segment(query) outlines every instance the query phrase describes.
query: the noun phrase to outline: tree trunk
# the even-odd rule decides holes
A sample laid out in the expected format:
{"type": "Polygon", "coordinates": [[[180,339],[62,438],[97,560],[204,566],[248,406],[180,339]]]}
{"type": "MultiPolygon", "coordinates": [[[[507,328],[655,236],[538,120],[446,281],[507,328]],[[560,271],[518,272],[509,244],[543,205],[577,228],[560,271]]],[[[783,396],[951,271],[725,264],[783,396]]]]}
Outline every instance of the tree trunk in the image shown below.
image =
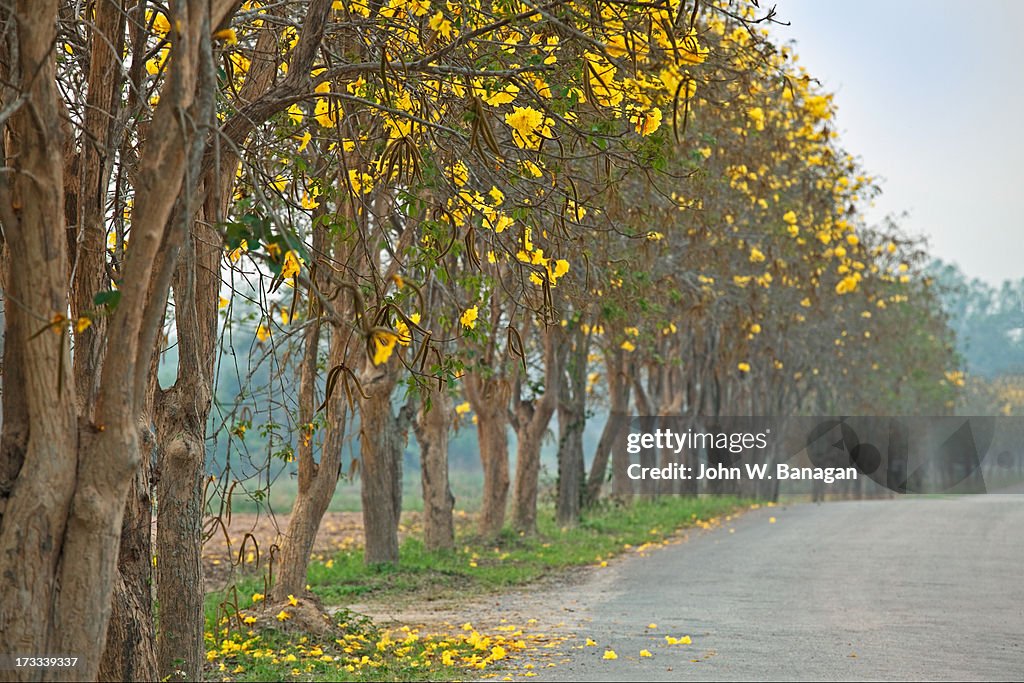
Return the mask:
{"type": "MultiPolygon", "coordinates": [[[[5,419],[1,441],[0,491],[6,499],[0,507],[0,600],[0,651],[79,656],[78,667],[46,672],[55,678],[96,679],[107,635],[126,499],[141,458],[138,418],[143,413],[152,351],[157,339],[182,232],[167,223],[197,139],[203,138],[212,114],[213,79],[206,78],[212,66],[209,6],[189,8],[180,0],[171,3],[170,16],[174,32],[175,56],[136,173],[132,247],[123,264],[119,303],[110,315],[108,338],[116,339],[118,352],[103,358],[94,413],[79,420],[69,341],[71,326],[62,319],[70,303],[59,98],[55,82],[54,46],[59,3],[54,0],[23,0],[6,17],[4,81],[27,97],[7,122],[3,164],[10,169],[0,181],[0,211],[6,250],[4,280],[6,299],[19,303],[6,309],[5,362],[20,367],[16,384],[5,374],[3,389],[5,419]],[[196,127],[177,126],[180,117],[188,117],[196,127]],[[6,49],[16,40],[17,52],[6,49]]],[[[40,677],[40,671],[15,672],[25,677],[40,677]]]]}
{"type": "Polygon", "coordinates": [[[517,417],[524,426],[517,430],[516,464],[512,506],[512,528],[520,533],[532,534],[536,532],[536,511],[540,462],[541,439],[544,431],[533,428],[536,411],[530,402],[522,402],[517,417]]]}
{"type": "Polygon", "coordinates": [[[153,680],[157,678],[153,608],[151,460],[155,443],[153,433],[148,425],[141,425],[142,455],[140,466],[131,485],[125,509],[118,560],[119,575],[115,586],[111,617],[106,643],[99,669],[99,681],[132,681],[153,680]]]}
{"type": "Polygon", "coordinates": [[[556,408],[561,374],[559,351],[562,346],[559,342],[560,329],[555,326],[548,326],[543,332],[545,375],[545,386],[543,395],[534,401],[520,401],[517,410],[517,455],[512,507],[513,527],[518,532],[532,534],[536,532],[537,507],[541,446],[543,436],[556,408]]]}
{"type": "Polygon", "coordinates": [[[396,380],[396,371],[389,369],[388,362],[376,368],[367,360],[361,383],[369,399],[360,397],[360,460],[361,494],[365,543],[365,563],[369,565],[385,563],[397,564],[399,560],[398,529],[401,511],[401,486],[402,460],[405,443],[399,423],[392,411],[391,396],[396,380]]]}
{"type": "MultiPolygon", "coordinates": [[[[304,592],[307,581],[308,565],[320,524],[336,488],[348,415],[344,392],[338,387],[327,400],[326,429],[319,462],[313,460],[313,439],[311,434],[300,443],[298,454],[298,492],[290,517],[282,548],[279,570],[274,589],[274,599],[279,600],[304,592]]],[[[319,325],[314,319],[307,323],[305,354],[300,382],[300,422],[307,425],[312,423],[314,415],[319,325]]],[[[349,336],[340,325],[332,330],[330,344],[329,367],[337,367],[344,362],[349,336]]],[[[314,253],[322,253],[323,245],[319,241],[322,231],[318,231],[314,236],[314,253]]],[[[312,311],[320,310],[311,294],[312,311]]]]}
{"type": "Polygon", "coordinates": [[[491,540],[499,535],[504,525],[510,481],[509,472],[507,432],[509,392],[508,383],[501,378],[496,377],[484,378],[473,372],[465,377],[466,392],[477,418],[478,441],[484,478],[480,515],[478,525],[480,535],[491,540]]]}
{"type": "Polygon", "coordinates": [[[625,471],[628,466],[628,456],[624,448],[616,447],[621,434],[627,429],[627,414],[630,396],[631,384],[625,373],[624,364],[624,351],[618,347],[610,352],[606,352],[605,357],[610,409],[609,417],[604,427],[595,452],[587,482],[586,504],[591,505],[599,501],[606,473],[610,456],[612,460],[613,493],[620,494],[630,483],[625,471]]]}
{"type": "Polygon", "coordinates": [[[576,329],[574,333],[574,347],[566,365],[566,377],[562,378],[559,394],[558,412],[559,434],[558,467],[558,491],[556,511],[556,522],[562,526],[573,526],[579,521],[582,503],[582,487],[584,476],[583,434],[586,424],[587,359],[589,352],[589,336],[576,329]]]}
{"type": "Polygon", "coordinates": [[[157,645],[158,672],[162,680],[200,680],[205,659],[203,649],[203,585],[201,560],[203,493],[202,481],[205,463],[205,426],[199,426],[194,420],[205,412],[195,404],[209,405],[209,398],[185,394],[173,389],[162,401],[166,404],[160,412],[158,430],[165,438],[158,453],[159,474],[156,490],[158,508],[156,541],[157,549],[156,571],[159,630],[157,645]]]}
{"type": "Polygon", "coordinates": [[[448,439],[452,416],[452,402],[445,385],[440,388],[431,381],[431,389],[424,399],[429,399],[429,410],[426,406],[426,400],[421,400],[417,417],[413,424],[420,451],[423,505],[424,541],[426,549],[431,551],[454,548],[453,508],[455,500],[449,485],[448,460],[448,439]]]}
{"type": "Polygon", "coordinates": [[[561,526],[574,526],[579,522],[582,503],[582,483],[584,475],[583,436],[585,417],[582,410],[559,410],[559,420],[560,440],[558,458],[558,495],[556,513],[556,521],[561,526]]]}

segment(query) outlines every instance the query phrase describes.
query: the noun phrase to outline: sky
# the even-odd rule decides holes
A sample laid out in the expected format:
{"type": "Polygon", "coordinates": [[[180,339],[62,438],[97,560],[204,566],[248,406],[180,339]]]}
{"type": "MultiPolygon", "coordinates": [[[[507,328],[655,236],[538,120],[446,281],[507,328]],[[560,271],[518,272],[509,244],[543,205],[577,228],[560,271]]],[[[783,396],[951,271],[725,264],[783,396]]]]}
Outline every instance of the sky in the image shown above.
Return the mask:
{"type": "Polygon", "coordinates": [[[976,0],[969,3],[940,0],[760,0],[761,8],[777,5],[777,19],[792,24],[771,29],[778,40],[795,42],[801,64],[835,96],[840,141],[846,150],[859,158],[868,174],[881,178],[883,191],[867,218],[875,224],[887,215],[909,214],[898,222],[909,235],[926,236],[932,255],[956,264],[968,275],[996,285],[1006,279],[1024,279],[1024,212],[1020,202],[1024,197],[1024,46],[1024,3],[1012,0],[976,0]]]}

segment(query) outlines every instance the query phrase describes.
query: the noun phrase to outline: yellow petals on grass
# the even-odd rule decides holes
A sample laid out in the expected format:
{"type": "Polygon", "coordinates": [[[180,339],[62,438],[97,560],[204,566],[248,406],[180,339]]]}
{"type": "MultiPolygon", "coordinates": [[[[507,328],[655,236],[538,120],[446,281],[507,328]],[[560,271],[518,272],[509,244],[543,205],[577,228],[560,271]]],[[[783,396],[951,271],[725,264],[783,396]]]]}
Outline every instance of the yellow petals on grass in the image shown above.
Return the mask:
{"type": "Polygon", "coordinates": [[[282,610],[276,615],[276,619],[281,622],[283,622],[291,618],[290,614],[284,610],[282,610]]]}
{"type": "Polygon", "coordinates": [[[857,277],[853,275],[845,277],[836,285],[835,289],[836,293],[842,295],[856,290],[859,281],[857,277]]]}
{"type": "Polygon", "coordinates": [[[290,594],[287,597],[289,605],[294,606],[298,606],[298,601],[297,599],[294,595],[290,594]]]}

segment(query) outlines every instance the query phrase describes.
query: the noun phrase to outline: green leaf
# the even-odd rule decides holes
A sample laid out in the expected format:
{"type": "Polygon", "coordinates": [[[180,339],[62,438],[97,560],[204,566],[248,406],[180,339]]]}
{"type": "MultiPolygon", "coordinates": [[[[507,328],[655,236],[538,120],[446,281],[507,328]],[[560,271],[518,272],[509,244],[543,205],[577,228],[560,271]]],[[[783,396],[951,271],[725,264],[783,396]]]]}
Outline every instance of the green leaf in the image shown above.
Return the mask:
{"type": "Polygon", "coordinates": [[[120,290],[112,290],[97,293],[94,297],[93,302],[96,306],[105,306],[109,312],[113,312],[117,307],[120,301],[122,293],[120,290]]]}

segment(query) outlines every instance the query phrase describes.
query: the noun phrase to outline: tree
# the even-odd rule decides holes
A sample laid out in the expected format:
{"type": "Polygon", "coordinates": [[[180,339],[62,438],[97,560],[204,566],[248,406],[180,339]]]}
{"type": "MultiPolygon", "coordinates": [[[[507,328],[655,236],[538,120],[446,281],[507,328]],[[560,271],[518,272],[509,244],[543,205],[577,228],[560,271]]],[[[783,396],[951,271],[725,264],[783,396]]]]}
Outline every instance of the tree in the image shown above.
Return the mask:
{"type": "Polygon", "coordinates": [[[2,182],[5,321],[3,396],[4,418],[0,459],[3,463],[3,507],[0,522],[0,572],[18,579],[3,584],[0,647],[7,652],[60,650],[80,655],[82,667],[70,675],[94,679],[103,652],[116,577],[121,524],[128,492],[144,454],[140,437],[151,367],[177,254],[187,235],[186,222],[172,220],[178,198],[186,206],[194,200],[201,152],[212,122],[214,91],[211,35],[229,10],[227,2],[198,5],[172,1],[169,12],[174,59],[136,168],[131,248],[127,250],[116,290],[94,292],[107,307],[90,315],[109,315],[105,338],[117,340],[117,353],[106,352],[99,364],[95,406],[83,412],[77,408],[70,340],[92,323],[87,313],[70,320],[67,275],[79,245],[65,238],[63,113],[54,53],[59,2],[6,3],[0,8],[5,28],[2,64],[4,78],[3,109],[7,113],[4,162],[12,169],[2,182]]]}

